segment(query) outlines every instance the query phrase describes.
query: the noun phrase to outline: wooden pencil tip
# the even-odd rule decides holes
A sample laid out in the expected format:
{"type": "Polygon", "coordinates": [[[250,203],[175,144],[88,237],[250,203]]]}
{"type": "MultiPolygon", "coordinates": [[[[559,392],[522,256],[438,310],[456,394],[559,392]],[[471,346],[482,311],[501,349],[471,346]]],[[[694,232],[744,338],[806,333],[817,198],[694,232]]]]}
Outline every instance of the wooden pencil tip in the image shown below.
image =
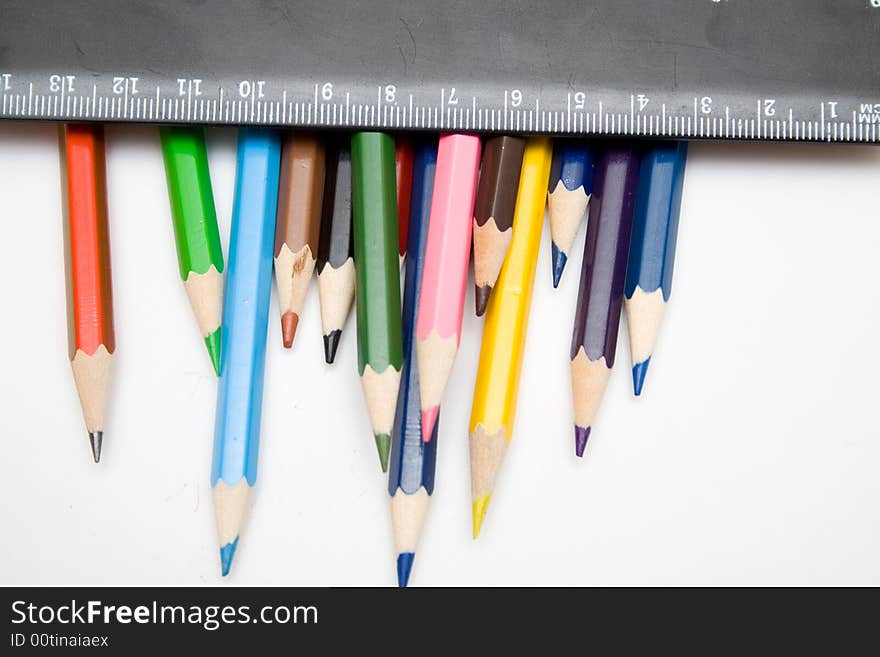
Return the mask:
{"type": "Polygon", "coordinates": [[[641,362],[634,364],[632,368],[633,383],[635,396],[640,396],[642,392],[649,364],[650,364],[650,355],[648,358],[641,362]]]}
{"type": "Polygon", "coordinates": [[[222,576],[225,577],[229,574],[233,558],[236,550],[239,538],[237,535],[234,540],[220,548],[221,572],[222,576]]]}
{"type": "Polygon", "coordinates": [[[383,473],[387,473],[388,468],[391,440],[391,436],[388,434],[375,434],[374,437],[380,461],[380,465],[383,473]]]}
{"type": "Polygon", "coordinates": [[[582,427],[575,425],[575,439],[576,455],[582,458],[591,432],[591,427],[582,427]]]}
{"type": "Polygon", "coordinates": [[[567,262],[567,256],[555,243],[551,243],[552,257],[552,265],[553,287],[557,288],[561,280],[562,275],[567,262]]]}
{"type": "Polygon", "coordinates": [[[406,588],[407,587],[415,555],[413,552],[403,552],[398,555],[397,564],[398,584],[400,588],[406,588]]]}
{"type": "Polygon", "coordinates": [[[103,431],[89,431],[89,441],[94,461],[96,464],[100,462],[103,438],[103,431]]]}
{"type": "Polygon", "coordinates": [[[341,335],[341,329],[331,331],[329,334],[324,335],[323,338],[325,361],[328,365],[334,362],[341,335]]]}
{"type": "Polygon", "coordinates": [[[293,343],[298,323],[298,315],[292,311],[288,311],[282,315],[281,319],[282,327],[283,344],[285,348],[291,348],[293,343]]]}
{"type": "Polygon", "coordinates": [[[473,518],[473,538],[477,539],[480,533],[481,529],[486,513],[491,497],[491,492],[475,500],[474,501],[472,506],[473,518]]]}
{"type": "Polygon", "coordinates": [[[492,290],[492,286],[486,285],[484,286],[475,286],[475,296],[476,316],[484,316],[492,290]]]}
{"type": "Polygon", "coordinates": [[[215,331],[204,338],[205,344],[214,369],[217,376],[220,375],[221,336],[222,327],[218,327],[215,331]]]}

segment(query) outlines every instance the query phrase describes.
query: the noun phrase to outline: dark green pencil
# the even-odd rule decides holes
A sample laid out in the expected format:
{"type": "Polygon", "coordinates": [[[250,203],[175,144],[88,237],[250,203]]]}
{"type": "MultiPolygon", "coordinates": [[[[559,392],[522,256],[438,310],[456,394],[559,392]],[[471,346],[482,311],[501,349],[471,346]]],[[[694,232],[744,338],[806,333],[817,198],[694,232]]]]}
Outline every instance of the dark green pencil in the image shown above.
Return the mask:
{"type": "Polygon", "coordinates": [[[383,133],[363,132],[354,135],[351,140],[353,225],[358,355],[359,371],[383,472],[387,470],[389,451],[403,359],[395,166],[395,144],[391,137],[383,133]]]}

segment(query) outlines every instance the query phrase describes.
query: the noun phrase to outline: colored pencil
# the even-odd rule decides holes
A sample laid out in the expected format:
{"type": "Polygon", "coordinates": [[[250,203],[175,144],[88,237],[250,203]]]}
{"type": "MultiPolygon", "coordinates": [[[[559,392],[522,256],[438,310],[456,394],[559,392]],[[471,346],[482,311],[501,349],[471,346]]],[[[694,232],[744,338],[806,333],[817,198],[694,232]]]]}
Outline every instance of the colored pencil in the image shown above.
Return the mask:
{"type": "Polygon", "coordinates": [[[405,137],[397,136],[395,140],[395,173],[397,196],[398,228],[398,251],[402,263],[407,251],[411,201],[414,158],[414,149],[411,141],[405,137]]]}
{"type": "Polygon", "coordinates": [[[361,132],[351,136],[353,230],[356,278],[355,292],[358,342],[358,366],[382,471],[387,471],[392,429],[403,361],[396,191],[393,138],[385,134],[374,132],[361,132]]]}
{"type": "Polygon", "coordinates": [[[576,455],[582,457],[614,363],[623,295],[636,189],[638,180],[639,154],[634,145],[608,145],[598,160],[586,238],[570,354],[574,409],[576,455]]]}
{"type": "Polygon", "coordinates": [[[329,364],[334,362],[341,335],[349,314],[354,297],[355,283],[355,270],[353,256],[351,206],[351,161],[349,144],[341,139],[332,143],[327,147],[325,184],[317,262],[317,271],[325,360],[329,364]]]}
{"type": "Polygon", "coordinates": [[[436,145],[425,145],[416,153],[414,163],[412,205],[410,217],[403,303],[403,338],[404,360],[393,428],[388,490],[391,497],[391,513],[399,587],[407,586],[417,547],[433,490],[437,443],[437,422],[427,440],[423,440],[421,428],[419,381],[415,336],[417,311],[423,272],[437,152],[436,145]]]}
{"type": "Polygon", "coordinates": [[[551,141],[545,138],[530,138],[526,141],[514,215],[511,246],[488,305],[485,322],[469,427],[469,438],[473,509],[473,534],[475,539],[479,534],[506,449],[512,438],[521,368],[527,334],[528,320],[543,223],[547,181],[549,177],[552,155],[551,141]]]}
{"type": "Polygon", "coordinates": [[[107,205],[105,152],[103,126],[96,124],[70,124],[61,130],[60,141],[63,204],[66,217],[64,221],[68,331],[68,353],[95,464],[100,462],[115,341],[107,205]]]}
{"type": "Polygon", "coordinates": [[[513,216],[523,155],[524,138],[500,136],[488,139],[484,147],[474,211],[473,239],[476,315],[484,315],[490,294],[499,274],[511,240],[513,216]]]}
{"type": "Polygon", "coordinates": [[[632,237],[630,246],[624,300],[631,347],[634,395],[640,395],[671,291],[678,227],[687,154],[687,142],[659,142],[648,149],[642,158],[635,206],[632,237]]]}
{"type": "Polygon", "coordinates": [[[217,401],[211,482],[218,532],[222,575],[228,575],[239,539],[250,490],[256,484],[267,330],[272,273],[273,249],[280,172],[281,136],[277,132],[259,128],[240,128],[238,140],[237,164],[228,266],[223,313],[222,358],[217,401]]]}
{"type": "Polygon", "coordinates": [[[554,288],[558,286],[578,230],[584,218],[592,190],[594,170],[594,152],[585,140],[560,139],[555,142],[553,160],[548,187],[548,201],[552,243],[552,271],[554,288]]]}
{"type": "Polygon", "coordinates": [[[449,134],[440,137],[426,249],[422,289],[419,302],[417,326],[417,354],[419,365],[423,435],[431,436],[441,400],[451,372],[459,345],[471,247],[474,203],[481,146],[479,137],[471,135],[449,134]]]}
{"type": "Polygon", "coordinates": [[[325,169],[324,145],[315,135],[299,132],[287,132],[283,143],[275,240],[274,265],[281,317],[283,343],[285,348],[290,348],[293,342],[303,304],[314,272],[318,247],[325,169]]]}
{"type": "Polygon", "coordinates": [[[220,364],[221,326],[223,283],[222,274],[224,265],[203,129],[196,126],[160,127],[160,132],[180,275],[215,371],[219,376],[220,364]]]}

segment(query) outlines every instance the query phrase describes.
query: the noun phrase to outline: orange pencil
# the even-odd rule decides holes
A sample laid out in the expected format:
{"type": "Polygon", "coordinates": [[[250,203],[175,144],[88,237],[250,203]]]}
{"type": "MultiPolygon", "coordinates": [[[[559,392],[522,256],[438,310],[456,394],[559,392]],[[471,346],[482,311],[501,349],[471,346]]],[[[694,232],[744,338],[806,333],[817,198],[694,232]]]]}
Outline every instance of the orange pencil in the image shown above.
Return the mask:
{"type": "Polygon", "coordinates": [[[95,463],[100,460],[110,379],[112,356],[115,350],[107,211],[105,161],[103,126],[90,125],[68,125],[61,131],[62,189],[66,214],[64,225],[65,237],[69,356],[95,463]]]}

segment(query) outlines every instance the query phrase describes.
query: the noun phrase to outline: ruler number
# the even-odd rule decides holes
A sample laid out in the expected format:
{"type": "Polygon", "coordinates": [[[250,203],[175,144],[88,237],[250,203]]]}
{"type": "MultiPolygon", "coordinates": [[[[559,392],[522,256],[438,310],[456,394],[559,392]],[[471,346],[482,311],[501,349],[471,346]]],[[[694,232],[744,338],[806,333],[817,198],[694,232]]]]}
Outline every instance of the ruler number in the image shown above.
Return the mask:
{"type": "Polygon", "coordinates": [[[522,103],[523,97],[521,89],[514,89],[510,91],[511,104],[513,108],[519,107],[522,103]]]}
{"type": "Polygon", "coordinates": [[[713,102],[711,97],[706,96],[701,98],[700,103],[701,112],[704,114],[710,114],[712,110],[712,102],[713,102]]]}
{"type": "Polygon", "coordinates": [[[68,93],[74,93],[75,91],[74,87],[75,75],[63,75],[54,74],[49,76],[49,88],[51,92],[58,92],[63,90],[68,93]]]}
{"type": "Polygon", "coordinates": [[[447,103],[449,105],[458,105],[458,99],[456,96],[456,88],[452,86],[447,103]]]}
{"type": "Polygon", "coordinates": [[[586,96],[584,92],[576,92],[574,95],[575,110],[581,110],[585,109],[586,96]]]}
{"type": "Polygon", "coordinates": [[[333,98],[333,85],[331,82],[327,82],[322,85],[321,90],[321,96],[323,100],[328,101],[333,98]]]}
{"type": "Polygon", "coordinates": [[[396,95],[397,89],[395,85],[386,85],[384,91],[385,101],[389,103],[394,103],[396,100],[396,95]]]}
{"type": "Polygon", "coordinates": [[[776,115],[776,110],[775,106],[776,100],[774,99],[763,99],[763,111],[765,116],[771,117],[776,115]]]}

